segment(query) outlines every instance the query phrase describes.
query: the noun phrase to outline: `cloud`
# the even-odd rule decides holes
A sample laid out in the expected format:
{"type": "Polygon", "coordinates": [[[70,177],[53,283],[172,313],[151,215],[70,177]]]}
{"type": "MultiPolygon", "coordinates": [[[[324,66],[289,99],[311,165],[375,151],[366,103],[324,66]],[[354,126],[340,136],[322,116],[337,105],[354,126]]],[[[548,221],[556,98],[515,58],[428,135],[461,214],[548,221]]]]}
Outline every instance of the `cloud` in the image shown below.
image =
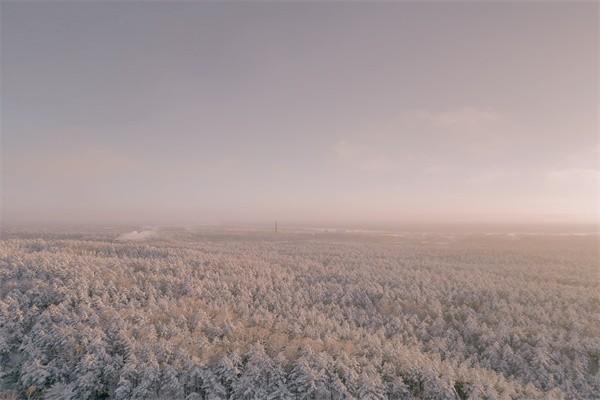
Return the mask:
{"type": "Polygon", "coordinates": [[[484,127],[501,120],[501,116],[495,111],[478,109],[473,107],[464,107],[459,109],[440,112],[416,112],[411,116],[437,127],[466,129],[479,128],[484,127]]]}
{"type": "Polygon", "coordinates": [[[118,241],[142,241],[156,236],[157,232],[154,230],[145,230],[139,231],[135,230],[130,232],[122,234],[115,239],[118,241]]]}
{"type": "Polygon", "coordinates": [[[547,179],[551,184],[564,185],[571,187],[587,188],[592,190],[600,188],[600,170],[589,168],[566,168],[564,169],[552,170],[546,175],[547,179]]]}
{"type": "Polygon", "coordinates": [[[6,161],[14,170],[18,170],[19,175],[24,175],[36,177],[60,177],[65,179],[87,180],[105,178],[111,178],[125,171],[138,167],[138,162],[122,152],[97,149],[80,149],[76,152],[58,151],[49,151],[45,153],[42,149],[38,152],[20,156],[13,156],[6,161]]]}
{"type": "Polygon", "coordinates": [[[451,164],[484,163],[503,158],[502,146],[506,146],[505,136],[508,131],[506,119],[495,111],[468,107],[439,112],[423,111],[411,111],[401,113],[395,118],[374,126],[360,128],[333,143],[331,150],[336,160],[360,171],[373,172],[388,172],[410,167],[415,164],[420,165],[438,165],[442,171],[445,166],[451,164]]]}
{"type": "Polygon", "coordinates": [[[375,148],[350,142],[346,140],[341,140],[333,144],[332,149],[337,159],[342,161],[351,163],[356,168],[361,171],[370,172],[387,172],[396,169],[398,165],[394,160],[384,153],[379,151],[375,148]]]}
{"type": "Polygon", "coordinates": [[[387,172],[392,171],[398,168],[398,163],[392,159],[385,155],[378,155],[368,158],[364,159],[359,165],[359,169],[363,171],[378,172],[387,172]]]}

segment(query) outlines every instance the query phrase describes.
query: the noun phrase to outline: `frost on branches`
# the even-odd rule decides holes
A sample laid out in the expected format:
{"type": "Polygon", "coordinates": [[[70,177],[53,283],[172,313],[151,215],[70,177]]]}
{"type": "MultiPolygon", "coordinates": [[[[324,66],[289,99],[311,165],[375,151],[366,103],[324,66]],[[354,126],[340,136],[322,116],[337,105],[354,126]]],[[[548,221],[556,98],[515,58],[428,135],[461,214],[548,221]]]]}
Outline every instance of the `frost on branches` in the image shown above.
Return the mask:
{"type": "Polygon", "coordinates": [[[349,235],[236,236],[231,238],[188,235],[125,243],[105,234],[78,238],[43,235],[0,240],[0,397],[23,399],[502,399],[594,399],[600,394],[600,307],[596,237],[463,237],[447,243],[423,243],[412,237],[375,239],[349,235]]]}

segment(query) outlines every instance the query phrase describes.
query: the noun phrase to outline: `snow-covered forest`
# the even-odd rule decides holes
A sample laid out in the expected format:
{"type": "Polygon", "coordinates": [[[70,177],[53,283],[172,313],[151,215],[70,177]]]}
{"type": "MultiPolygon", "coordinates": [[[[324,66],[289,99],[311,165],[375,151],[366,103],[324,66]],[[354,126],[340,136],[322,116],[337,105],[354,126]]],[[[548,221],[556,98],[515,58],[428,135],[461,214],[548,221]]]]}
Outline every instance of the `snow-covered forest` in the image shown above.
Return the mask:
{"type": "Polygon", "coordinates": [[[156,234],[18,234],[5,235],[0,244],[0,398],[29,399],[552,399],[600,399],[600,309],[597,240],[596,236],[424,235],[387,236],[323,233],[237,234],[167,231],[156,234]]]}

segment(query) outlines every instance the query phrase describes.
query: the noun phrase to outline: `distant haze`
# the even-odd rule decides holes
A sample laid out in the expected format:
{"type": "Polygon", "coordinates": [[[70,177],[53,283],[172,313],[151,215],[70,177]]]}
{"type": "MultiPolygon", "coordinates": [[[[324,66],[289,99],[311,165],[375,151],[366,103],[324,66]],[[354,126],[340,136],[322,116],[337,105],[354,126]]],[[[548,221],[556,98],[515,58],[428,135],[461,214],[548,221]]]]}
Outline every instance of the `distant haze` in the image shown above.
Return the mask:
{"type": "Polygon", "coordinates": [[[596,219],[600,177],[598,131],[598,2],[455,3],[427,3],[121,2],[3,2],[1,6],[2,106],[2,219],[7,222],[218,223],[281,221],[314,223],[430,221],[513,222],[592,222],[596,219]]]}

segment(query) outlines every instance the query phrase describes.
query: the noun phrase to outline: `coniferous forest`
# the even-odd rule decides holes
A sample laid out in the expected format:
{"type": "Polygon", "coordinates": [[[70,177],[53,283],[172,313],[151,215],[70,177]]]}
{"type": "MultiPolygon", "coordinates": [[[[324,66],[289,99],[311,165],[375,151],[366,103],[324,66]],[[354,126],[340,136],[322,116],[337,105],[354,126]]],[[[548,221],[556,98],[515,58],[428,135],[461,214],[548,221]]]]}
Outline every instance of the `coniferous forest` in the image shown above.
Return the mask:
{"type": "Polygon", "coordinates": [[[6,234],[0,242],[0,393],[7,399],[490,399],[600,399],[600,293],[596,236],[550,235],[417,234],[389,235],[325,233],[202,233],[179,230],[166,230],[147,234],[84,233],[80,234],[20,233],[6,234]]]}

